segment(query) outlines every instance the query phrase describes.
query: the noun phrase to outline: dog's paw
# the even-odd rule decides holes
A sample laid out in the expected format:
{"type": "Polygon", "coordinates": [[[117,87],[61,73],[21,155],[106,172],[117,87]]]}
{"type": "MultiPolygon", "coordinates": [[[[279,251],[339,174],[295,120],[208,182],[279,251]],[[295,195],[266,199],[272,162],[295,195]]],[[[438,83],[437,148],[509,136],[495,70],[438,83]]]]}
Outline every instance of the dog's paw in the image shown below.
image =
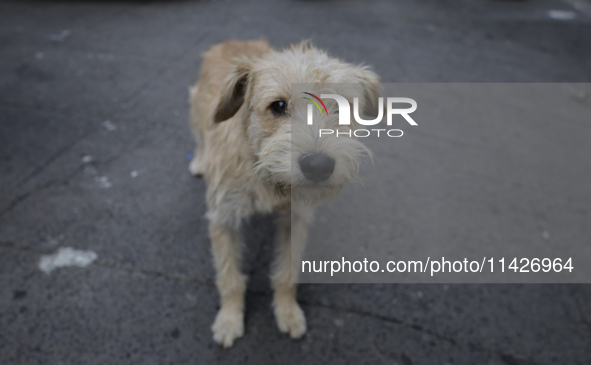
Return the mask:
{"type": "Polygon", "coordinates": [[[294,339],[300,339],[305,333],[307,328],[306,325],[306,319],[304,313],[296,301],[289,304],[276,305],[274,310],[279,330],[284,333],[288,333],[294,339]]]}
{"type": "Polygon", "coordinates": [[[240,338],[244,333],[244,326],[243,313],[239,311],[235,311],[223,310],[223,307],[218,313],[214,322],[211,328],[213,332],[213,338],[215,342],[221,345],[225,348],[231,347],[236,339],[240,338]]]}

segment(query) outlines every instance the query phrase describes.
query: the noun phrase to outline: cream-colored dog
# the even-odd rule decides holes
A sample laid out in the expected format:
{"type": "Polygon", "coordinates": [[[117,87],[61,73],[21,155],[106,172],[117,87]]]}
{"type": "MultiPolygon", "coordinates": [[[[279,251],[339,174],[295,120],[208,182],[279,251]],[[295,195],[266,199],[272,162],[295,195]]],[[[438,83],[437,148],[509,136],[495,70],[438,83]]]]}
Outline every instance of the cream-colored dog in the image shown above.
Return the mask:
{"type": "Polygon", "coordinates": [[[297,269],[291,270],[291,261],[298,262],[306,240],[307,227],[318,204],[336,196],[346,182],[357,178],[358,158],[366,148],[353,137],[318,136],[319,128],[348,129],[353,127],[338,125],[337,103],[326,101],[329,116],[316,113],[313,127],[306,124],[307,102],[298,95],[293,95],[292,84],[297,84],[308,92],[318,95],[326,90],[326,84],[350,85],[337,91],[353,104],[352,98],[361,90],[365,97],[359,100],[361,111],[370,108],[377,98],[380,85],[378,76],[367,68],[347,64],[304,42],[287,50],[275,51],[264,41],[228,41],[214,46],[205,53],[199,82],[191,91],[191,124],[198,146],[189,167],[191,172],[206,179],[209,228],[215,267],[217,271],[216,283],[221,299],[221,307],[212,326],[214,340],[227,348],[244,333],[244,299],[247,278],[241,271],[240,222],[256,212],[278,212],[278,239],[276,259],[271,279],[274,292],[274,312],[279,330],[299,339],[306,331],[305,315],[296,300],[297,269]]]}

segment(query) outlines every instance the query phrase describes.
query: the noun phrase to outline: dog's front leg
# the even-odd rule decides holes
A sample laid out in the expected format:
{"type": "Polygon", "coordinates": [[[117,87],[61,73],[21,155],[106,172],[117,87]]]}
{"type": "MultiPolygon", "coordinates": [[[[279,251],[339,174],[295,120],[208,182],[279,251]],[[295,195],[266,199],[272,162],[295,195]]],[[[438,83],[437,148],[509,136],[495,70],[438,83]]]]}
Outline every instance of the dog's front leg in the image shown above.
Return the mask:
{"type": "Polygon", "coordinates": [[[216,283],[221,299],[221,307],[213,324],[212,327],[214,341],[227,348],[233,345],[234,340],[242,336],[244,332],[244,297],[247,277],[240,272],[241,254],[241,249],[239,239],[239,233],[237,229],[221,226],[214,223],[210,223],[210,233],[215,266],[217,272],[216,279],[216,283]]]}
{"type": "Polygon", "coordinates": [[[274,312],[280,332],[289,333],[292,338],[300,338],[306,333],[306,321],[304,313],[297,302],[296,295],[298,272],[298,267],[292,267],[291,263],[293,258],[295,263],[300,261],[307,237],[308,223],[307,217],[300,215],[294,213],[293,221],[290,212],[280,214],[278,228],[278,243],[274,268],[271,278],[274,291],[274,312]]]}

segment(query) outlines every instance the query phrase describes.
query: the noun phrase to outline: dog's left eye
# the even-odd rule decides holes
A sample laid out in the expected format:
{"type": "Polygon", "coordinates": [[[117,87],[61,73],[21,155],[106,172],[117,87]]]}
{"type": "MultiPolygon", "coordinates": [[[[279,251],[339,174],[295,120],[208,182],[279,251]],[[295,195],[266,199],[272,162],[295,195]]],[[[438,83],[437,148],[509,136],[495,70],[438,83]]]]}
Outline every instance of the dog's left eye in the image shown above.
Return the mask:
{"type": "Polygon", "coordinates": [[[271,109],[273,113],[280,115],[284,115],[286,112],[287,107],[287,103],[284,101],[280,100],[274,102],[270,105],[270,109],[271,109]]]}

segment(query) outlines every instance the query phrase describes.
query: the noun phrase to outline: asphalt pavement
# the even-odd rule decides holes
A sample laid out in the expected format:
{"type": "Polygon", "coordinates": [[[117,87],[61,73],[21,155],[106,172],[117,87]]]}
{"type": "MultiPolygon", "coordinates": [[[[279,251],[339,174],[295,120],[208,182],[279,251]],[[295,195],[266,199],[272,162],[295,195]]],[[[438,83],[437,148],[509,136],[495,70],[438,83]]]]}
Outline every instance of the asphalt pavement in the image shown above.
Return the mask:
{"type": "MultiPolygon", "coordinates": [[[[278,332],[270,306],[272,298],[268,280],[274,230],[271,217],[254,217],[245,224],[246,254],[244,266],[251,276],[247,295],[246,335],[227,351],[212,342],[210,327],[219,304],[211,261],[204,201],[205,184],[188,173],[188,157],[195,147],[188,126],[188,87],[197,81],[201,52],[226,39],[266,38],[277,48],[305,39],[350,62],[370,64],[386,82],[591,82],[591,13],[587,0],[536,0],[514,1],[461,0],[277,1],[38,1],[0,1],[0,364],[437,364],[571,365],[591,363],[591,285],[402,285],[384,284],[300,285],[298,296],[308,320],[309,332],[297,342],[278,332]],[[77,265],[43,270],[42,258],[69,247],[87,254],[77,265]]],[[[506,136],[517,146],[523,136],[506,136]]],[[[581,208],[580,215],[589,217],[589,208],[581,208]]],[[[420,230],[419,224],[404,229],[420,230]]],[[[589,236],[576,238],[589,243],[589,236]]]]}

